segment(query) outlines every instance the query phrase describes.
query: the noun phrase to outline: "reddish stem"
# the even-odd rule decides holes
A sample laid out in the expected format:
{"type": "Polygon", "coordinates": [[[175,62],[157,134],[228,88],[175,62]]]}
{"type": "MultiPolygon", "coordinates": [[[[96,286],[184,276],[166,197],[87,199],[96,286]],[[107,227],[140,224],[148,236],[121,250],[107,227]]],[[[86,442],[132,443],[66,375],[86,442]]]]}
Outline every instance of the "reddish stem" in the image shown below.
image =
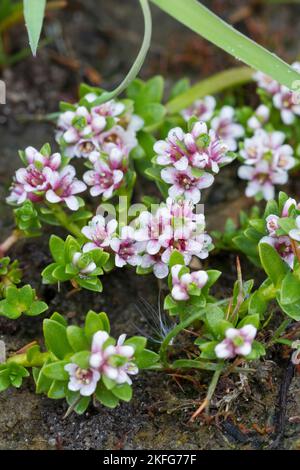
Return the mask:
{"type": "Polygon", "coordinates": [[[21,237],[21,232],[20,232],[16,230],[11,233],[11,234],[0,246],[0,257],[3,257],[10,249],[21,237]]]}

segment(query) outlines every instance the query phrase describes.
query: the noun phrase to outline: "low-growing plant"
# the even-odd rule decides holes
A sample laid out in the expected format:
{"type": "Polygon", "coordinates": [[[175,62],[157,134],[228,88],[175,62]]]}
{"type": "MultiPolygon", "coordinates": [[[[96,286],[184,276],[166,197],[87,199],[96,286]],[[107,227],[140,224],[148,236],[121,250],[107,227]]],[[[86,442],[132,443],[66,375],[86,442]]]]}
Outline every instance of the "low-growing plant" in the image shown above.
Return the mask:
{"type": "MultiPolygon", "coordinates": [[[[103,102],[103,90],[82,85],[78,104],[62,103],[57,119],[56,140],[60,151],[53,152],[47,143],[40,151],[30,146],[20,153],[23,166],[16,172],[7,202],[15,206],[16,229],[0,247],[4,255],[18,239],[41,236],[47,224],[65,229],[65,237],[51,235],[49,245],[53,261],[41,272],[43,283],[57,285],[68,281],[73,288],[102,292],[100,277],[110,270],[132,266],[138,275],[152,274],[168,281],[168,292],[164,298],[164,309],[174,321],[159,333],[159,348],[155,352],[145,350],[146,340],[140,337],[125,341],[124,335],[116,343],[109,335],[109,324],[105,314],[87,313],[84,329],[74,325],[68,326],[64,318],[56,313],[44,321],[45,352],[36,343],[9,357],[1,366],[2,388],[20,385],[31,368],[38,393],[45,393],[51,398],[66,398],[71,411],[84,412],[92,398],[110,408],[131,398],[130,373],[147,367],[153,371],[194,369],[203,374],[213,374],[206,398],[195,412],[193,420],[208,406],[222,374],[253,372],[248,364],[261,358],[274,343],[282,343],[295,349],[293,360],[298,361],[297,328],[292,339],[285,329],[294,321],[299,321],[299,272],[300,210],[296,202],[281,191],[278,202],[269,199],[264,212],[256,206],[240,215],[240,226],[228,219],[225,230],[208,234],[200,193],[211,186],[223,167],[240,158],[252,167],[244,155],[250,154],[276,164],[272,171],[287,174],[287,166],[296,165],[292,143],[282,146],[284,130],[268,133],[262,127],[267,125],[258,112],[244,106],[239,108],[209,96],[176,113],[169,113],[164,101],[164,80],[157,76],[147,82],[137,79],[129,86],[126,99],[103,102]],[[217,286],[222,283],[222,273],[208,266],[208,256],[215,251],[241,251],[266,275],[260,284],[251,279],[244,280],[240,263],[237,257],[237,279],[228,298],[219,298],[217,286]],[[155,183],[163,198],[145,196],[135,205],[134,192],[137,175],[155,183]],[[191,329],[196,338],[186,351],[180,349],[180,337],[191,329]],[[251,126],[261,128],[261,135],[252,136],[251,126]],[[273,317],[277,330],[269,326],[273,317]],[[196,258],[200,264],[198,270],[193,265],[196,258]]],[[[48,307],[37,298],[30,286],[19,287],[20,273],[16,260],[12,265],[6,256],[1,263],[1,292],[0,313],[16,319],[20,314],[37,315],[48,307]]],[[[172,100],[186,94],[186,83],[179,82],[170,92],[172,100]]],[[[273,186],[268,196],[276,192],[273,186]]],[[[258,195],[267,195],[260,189],[258,195]]]]}

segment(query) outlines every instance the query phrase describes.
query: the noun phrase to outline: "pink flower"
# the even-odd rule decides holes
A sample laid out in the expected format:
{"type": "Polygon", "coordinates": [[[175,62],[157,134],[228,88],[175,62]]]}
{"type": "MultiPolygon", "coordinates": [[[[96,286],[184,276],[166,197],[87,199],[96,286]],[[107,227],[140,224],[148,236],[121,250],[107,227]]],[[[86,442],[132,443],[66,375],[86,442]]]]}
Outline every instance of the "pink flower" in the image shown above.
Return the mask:
{"type": "MultiPolygon", "coordinates": [[[[182,129],[178,127],[169,130],[168,136],[166,140],[161,140],[156,142],[154,146],[154,150],[157,155],[157,163],[160,165],[174,165],[175,168],[179,170],[186,170],[188,166],[189,162],[189,155],[184,143],[184,139],[185,135],[182,129]]],[[[203,130],[207,129],[205,126],[203,130]]]]}
{"type": "Polygon", "coordinates": [[[86,172],[83,176],[85,183],[89,186],[91,186],[90,193],[93,197],[97,196],[102,195],[104,199],[108,199],[112,197],[114,192],[121,186],[124,175],[123,171],[116,169],[111,168],[101,157],[94,164],[94,169],[86,172]]]}
{"type": "Polygon", "coordinates": [[[267,225],[267,229],[269,233],[270,236],[276,236],[276,231],[277,231],[279,227],[278,222],[279,218],[277,215],[271,214],[266,218],[267,225]]]}
{"type": "Polygon", "coordinates": [[[64,369],[69,373],[70,379],[68,385],[68,389],[75,392],[79,391],[82,396],[89,396],[93,394],[96,390],[97,384],[100,378],[100,373],[94,369],[88,368],[90,369],[81,369],[77,364],[73,363],[68,363],[70,364],[65,365],[64,369]]]}
{"type": "Polygon", "coordinates": [[[232,328],[228,328],[225,333],[225,339],[215,347],[215,353],[219,359],[230,359],[235,357],[236,355],[247,356],[251,353],[252,348],[252,344],[257,332],[257,330],[253,325],[249,324],[239,329],[232,328]]]}
{"type": "Polygon", "coordinates": [[[117,368],[111,365],[110,360],[112,356],[116,354],[116,347],[112,345],[107,345],[105,344],[109,338],[108,332],[104,331],[99,331],[93,335],[92,344],[90,360],[90,366],[101,374],[107,375],[106,376],[114,381],[118,376],[117,368]]]}
{"type": "Polygon", "coordinates": [[[124,345],[125,340],[127,335],[121,334],[117,342],[116,349],[116,354],[124,357],[128,359],[128,362],[121,366],[117,368],[118,372],[118,375],[115,381],[119,384],[127,383],[131,386],[132,382],[129,375],[137,375],[139,371],[138,368],[132,361],[135,350],[131,345],[124,345]]]}
{"type": "Polygon", "coordinates": [[[279,83],[270,77],[263,73],[259,71],[257,71],[253,76],[254,80],[256,81],[259,88],[266,90],[269,94],[273,95],[279,91],[280,87],[279,83]]]}
{"type": "Polygon", "coordinates": [[[65,154],[71,158],[76,157],[87,156],[89,151],[93,151],[96,147],[96,142],[94,138],[106,127],[106,117],[95,114],[92,115],[85,106],[78,106],[75,111],[67,111],[61,114],[58,123],[58,131],[56,137],[58,141],[63,143],[66,147],[65,154]]]}
{"type": "Polygon", "coordinates": [[[144,254],[143,254],[141,258],[141,262],[140,266],[145,269],[152,268],[154,274],[158,279],[162,279],[168,276],[169,270],[168,264],[164,263],[161,259],[161,254],[149,255],[151,254],[146,253],[144,254]]]}
{"type": "Polygon", "coordinates": [[[284,206],[282,210],[282,217],[287,217],[289,216],[289,212],[290,208],[294,206],[294,207],[299,208],[299,204],[297,204],[296,200],[292,198],[288,198],[288,199],[284,205],[284,206]]]}
{"type": "Polygon", "coordinates": [[[120,238],[113,238],[110,243],[111,248],[115,253],[115,263],[117,267],[122,267],[128,264],[134,266],[140,265],[141,259],[140,253],[142,253],[145,244],[135,241],[135,235],[134,230],[131,226],[126,226],[122,228],[120,238]]]}
{"type": "Polygon", "coordinates": [[[266,236],[261,239],[259,243],[265,243],[271,245],[277,252],[284,261],[288,264],[291,269],[293,269],[294,261],[294,254],[291,241],[289,237],[290,236],[281,236],[277,237],[271,236],[266,236]]]}
{"type": "MultiPolygon", "coordinates": [[[[201,160],[205,154],[205,164],[204,169],[210,169],[213,173],[218,173],[220,165],[224,165],[232,161],[232,157],[228,156],[227,151],[228,153],[228,148],[225,142],[224,142],[218,138],[215,132],[211,129],[209,132],[210,142],[207,148],[205,148],[203,155],[199,154],[201,160]]],[[[197,155],[194,155],[193,160],[195,168],[197,166],[197,155]]],[[[198,166],[201,167],[200,161],[198,166]]]]}
{"type": "Polygon", "coordinates": [[[78,199],[76,195],[86,190],[86,186],[83,182],[79,181],[76,177],[76,173],[75,168],[68,164],[64,169],[59,172],[52,172],[50,179],[50,189],[47,190],[45,198],[48,202],[53,203],[65,202],[69,209],[76,211],[79,209],[79,203],[78,199]]]}
{"type": "Polygon", "coordinates": [[[266,160],[262,160],[254,167],[244,165],[239,168],[238,173],[239,177],[249,181],[245,193],[247,197],[252,197],[256,195],[261,196],[266,200],[274,199],[275,192],[274,185],[278,184],[279,185],[286,184],[288,180],[288,176],[286,172],[278,170],[274,170],[266,160]]]}
{"type": "Polygon", "coordinates": [[[296,116],[300,115],[300,104],[295,102],[294,93],[296,92],[290,91],[286,86],[281,86],[279,91],[273,96],[273,103],[276,108],[280,110],[281,118],[284,124],[289,125],[293,124],[295,120],[296,116]]]}
{"type": "Polygon", "coordinates": [[[115,234],[118,224],[118,222],[114,219],[113,219],[106,223],[105,218],[101,215],[97,215],[89,222],[88,226],[83,227],[81,231],[84,235],[90,242],[86,243],[83,247],[83,252],[87,252],[97,248],[103,249],[108,248],[112,239],[115,234]]]}
{"type": "Polygon", "coordinates": [[[124,344],[127,335],[121,335],[118,340],[116,346],[112,345],[105,345],[109,337],[108,333],[104,331],[99,331],[94,334],[92,342],[92,351],[90,359],[90,364],[92,368],[105,375],[112,380],[115,380],[117,384],[121,384],[126,383],[131,384],[132,382],[128,375],[135,375],[138,373],[138,369],[132,361],[134,353],[134,349],[133,346],[124,344]],[[113,360],[114,356],[121,356],[124,360],[124,364],[120,366],[113,365],[113,360]]]}
{"type": "Polygon", "coordinates": [[[261,128],[267,122],[268,122],[270,114],[270,110],[267,106],[262,104],[263,105],[259,105],[255,112],[247,122],[248,127],[252,130],[254,131],[261,128]]]}
{"type": "Polygon", "coordinates": [[[195,101],[192,106],[182,111],[181,113],[184,119],[188,122],[191,117],[196,116],[200,120],[205,122],[209,121],[212,117],[216,106],[216,99],[212,96],[207,96],[202,99],[195,101]]]}
{"type": "Polygon", "coordinates": [[[190,287],[194,286],[200,289],[207,283],[208,277],[207,273],[204,271],[197,271],[190,273],[184,273],[180,275],[180,271],[183,269],[183,265],[176,265],[171,268],[172,282],[173,287],[171,293],[173,298],[178,301],[184,300],[188,300],[190,298],[189,291],[190,287]]]}
{"type": "Polygon", "coordinates": [[[170,197],[175,198],[183,196],[184,198],[192,200],[195,204],[200,201],[201,195],[200,189],[207,188],[213,184],[214,178],[211,174],[207,173],[203,173],[203,175],[199,177],[193,176],[191,169],[187,168],[185,171],[180,171],[175,168],[171,167],[167,167],[161,171],[161,176],[163,180],[167,183],[172,185],[168,191],[170,197]]]}
{"type": "MultiPolygon", "coordinates": [[[[107,117],[115,117],[121,115],[124,111],[126,106],[122,103],[114,100],[110,100],[100,105],[95,106],[91,108],[91,114],[93,115],[107,117]]],[[[97,97],[95,94],[95,99],[92,99],[91,103],[97,99],[97,97]]],[[[90,99],[92,98],[90,95],[90,99]]]]}
{"type": "Polygon", "coordinates": [[[205,122],[199,121],[194,124],[190,132],[184,133],[182,129],[178,127],[170,130],[167,139],[158,141],[154,146],[154,150],[157,155],[156,162],[160,165],[174,166],[177,171],[189,171],[189,166],[201,169],[208,169],[216,173],[219,171],[219,165],[231,162],[232,158],[227,155],[228,147],[218,138],[213,130],[209,131],[205,122]]]}
{"type": "Polygon", "coordinates": [[[60,154],[59,153],[55,153],[47,156],[42,154],[37,150],[30,146],[25,149],[25,157],[29,165],[34,165],[37,169],[41,169],[45,167],[48,167],[53,170],[58,170],[61,165],[61,163],[62,159],[60,154]]]}
{"type": "Polygon", "coordinates": [[[124,128],[119,125],[115,125],[110,129],[98,135],[98,144],[101,149],[106,152],[109,152],[112,147],[117,147],[122,153],[122,154],[127,156],[133,148],[137,146],[138,143],[136,137],[135,133],[124,129],[124,128]]]}
{"type": "Polygon", "coordinates": [[[235,151],[237,148],[237,140],[243,136],[245,132],[243,126],[239,124],[235,123],[234,118],[235,113],[234,109],[230,106],[224,106],[220,111],[219,115],[211,120],[211,126],[214,131],[218,137],[218,138],[222,139],[227,146],[230,151],[235,151]]]}
{"type": "Polygon", "coordinates": [[[39,170],[32,163],[26,168],[21,168],[18,170],[16,172],[15,178],[17,183],[23,185],[24,190],[27,194],[30,193],[34,193],[39,195],[45,192],[50,186],[50,182],[53,172],[48,166],[39,170]]]}

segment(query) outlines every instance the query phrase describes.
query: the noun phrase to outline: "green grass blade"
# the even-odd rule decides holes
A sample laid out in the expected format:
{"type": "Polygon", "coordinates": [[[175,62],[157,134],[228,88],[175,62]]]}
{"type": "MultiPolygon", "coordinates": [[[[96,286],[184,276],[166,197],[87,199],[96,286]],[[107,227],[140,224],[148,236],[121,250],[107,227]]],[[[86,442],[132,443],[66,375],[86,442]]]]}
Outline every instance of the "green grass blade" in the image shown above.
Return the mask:
{"type": "Polygon", "coordinates": [[[212,95],[231,87],[241,85],[249,82],[252,80],[252,76],[254,72],[251,68],[244,66],[242,67],[236,67],[213,75],[199,82],[190,88],[185,92],[179,95],[175,98],[169,101],[166,105],[167,110],[170,115],[178,112],[193,104],[194,101],[207,95],[212,95]]]}
{"type": "Polygon", "coordinates": [[[29,43],[33,54],[35,57],[37,49],[40,36],[42,28],[45,10],[46,4],[46,0],[24,0],[24,15],[29,38],[29,43]]]}
{"type": "Polygon", "coordinates": [[[150,0],[157,6],[192,30],[224,50],[233,56],[238,60],[240,60],[254,69],[262,71],[290,89],[294,89],[295,85],[294,82],[300,79],[300,75],[282,60],[239,32],[222,20],[196,0],[150,0]]]}

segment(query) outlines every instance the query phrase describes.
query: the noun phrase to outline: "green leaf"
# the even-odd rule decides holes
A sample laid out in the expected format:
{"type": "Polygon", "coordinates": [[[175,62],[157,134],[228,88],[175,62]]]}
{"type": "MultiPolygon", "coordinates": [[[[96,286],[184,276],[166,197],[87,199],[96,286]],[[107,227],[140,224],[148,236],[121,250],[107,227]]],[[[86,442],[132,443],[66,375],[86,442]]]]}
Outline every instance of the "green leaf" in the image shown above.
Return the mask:
{"type": "Polygon", "coordinates": [[[259,243],[259,253],[261,262],[264,269],[274,285],[274,286],[278,286],[281,282],[289,270],[288,265],[280,257],[275,249],[271,245],[264,243],[259,243]]]}
{"type": "Polygon", "coordinates": [[[67,321],[62,315],[57,312],[54,312],[49,319],[61,324],[62,326],[67,327],[67,321]]]}
{"type": "Polygon", "coordinates": [[[95,312],[91,310],[87,313],[87,315],[85,321],[85,328],[84,326],[85,335],[90,342],[94,334],[98,331],[104,331],[104,328],[101,316],[95,312]]]}
{"type": "Polygon", "coordinates": [[[128,402],[131,400],[132,396],[132,389],[128,383],[124,383],[126,384],[118,385],[111,390],[114,395],[118,398],[126,402],[128,402]]]}
{"type": "Polygon", "coordinates": [[[263,316],[266,311],[268,306],[268,302],[264,299],[260,290],[256,290],[251,296],[249,302],[248,310],[249,314],[253,315],[257,314],[261,317],[263,316]]]}
{"type": "Polygon", "coordinates": [[[51,254],[55,262],[59,263],[60,264],[64,264],[64,241],[59,237],[53,234],[50,238],[49,246],[51,254]]]}
{"type": "Polygon", "coordinates": [[[43,368],[43,372],[45,376],[51,379],[62,381],[68,380],[69,376],[68,372],[64,369],[65,365],[69,362],[65,361],[59,361],[57,362],[51,363],[47,365],[43,368]]]}
{"type": "Polygon", "coordinates": [[[224,313],[222,309],[217,306],[211,305],[207,305],[206,312],[206,323],[209,329],[213,334],[218,335],[220,334],[219,326],[222,321],[224,318],[224,313]]]}
{"type": "Polygon", "coordinates": [[[134,336],[125,341],[125,343],[124,344],[133,346],[133,347],[135,351],[135,355],[137,355],[141,353],[144,349],[146,347],[147,339],[141,336],[134,336]]]}
{"type": "Polygon", "coordinates": [[[236,30],[221,19],[196,0],[157,0],[152,0],[153,3],[195,32],[202,36],[238,59],[257,70],[259,70],[291,89],[294,82],[300,79],[299,74],[274,54],[268,51],[236,30]]]}
{"type": "Polygon", "coordinates": [[[82,369],[88,369],[89,367],[89,358],[90,360],[91,352],[89,351],[81,351],[76,353],[71,357],[71,361],[76,364],[82,369]]]}
{"type": "Polygon", "coordinates": [[[58,322],[52,320],[46,319],[43,323],[43,330],[46,344],[48,349],[59,359],[64,359],[64,357],[72,351],[67,339],[66,328],[58,322]]]}
{"type": "Polygon", "coordinates": [[[31,306],[27,312],[26,310],[26,315],[30,316],[34,316],[38,315],[42,313],[48,309],[48,305],[44,302],[40,301],[35,301],[31,306]]]}
{"type": "Polygon", "coordinates": [[[46,4],[46,0],[24,0],[24,14],[26,25],[28,31],[30,47],[31,47],[32,53],[35,57],[36,53],[38,44],[42,28],[46,4]]]}
{"type": "Polygon", "coordinates": [[[119,404],[119,400],[111,391],[106,389],[101,383],[97,388],[96,391],[96,397],[100,403],[109,408],[114,408],[119,404]]]}
{"type": "Polygon", "coordinates": [[[75,352],[80,351],[87,350],[89,347],[89,343],[82,328],[79,327],[74,325],[72,325],[67,327],[67,331],[66,329],[68,341],[72,348],[75,352]]]}
{"type": "Polygon", "coordinates": [[[48,392],[47,396],[52,399],[60,399],[65,397],[65,394],[66,382],[62,381],[54,380],[51,385],[48,392]]]}
{"type": "Polygon", "coordinates": [[[241,320],[237,326],[237,328],[241,328],[246,325],[250,324],[254,326],[254,327],[258,329],[260,324],[260,315],[258,314],[254,314],[250,315],[247,315],[241,320]]]}
{"type": "Polygon", "coordinates": [[[156,364],[159,360],[159,355],[152,351],[145,349],[146,350],[142,351],[135,360],[135,363],[139,369],[146,369],[151,367],[156,364]]]}
{"type": "Polygon", "coordinates": [[[292,273],[288,273],[283,280],[281,285],[280,296],[280,303],[284,305],[291,304],[292,304],[300,300],[300,280],[292,273]]]}
{"type": "Polygon", "coordinates": [[[174,250],[170,256],[169,265],[171,269],[175,264],[185,265],[184,260],[184,258],[182,254],[176,250],[174,250]]]}

